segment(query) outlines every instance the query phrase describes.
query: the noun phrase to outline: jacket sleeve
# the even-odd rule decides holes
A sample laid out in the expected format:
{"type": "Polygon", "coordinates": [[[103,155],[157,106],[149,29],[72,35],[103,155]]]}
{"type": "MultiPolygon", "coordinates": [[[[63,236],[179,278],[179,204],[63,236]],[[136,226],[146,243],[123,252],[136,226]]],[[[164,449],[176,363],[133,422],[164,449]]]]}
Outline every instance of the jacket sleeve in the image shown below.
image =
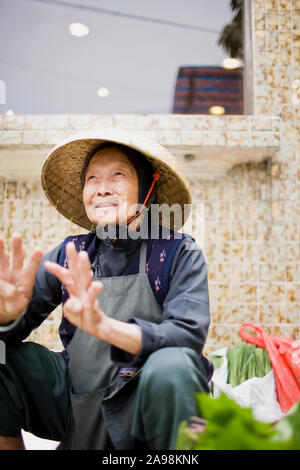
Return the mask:
{"type": "Polygon", "coordinates": [[[132,318],[128,320],[142,329],[142,348],[138,355],[133,356],[114,346],[111,347],[111,359],[120,365],[133,366],[141,365],[151,353],[160,348],[176,346],[181,347],[189,347],[201,354],[206,339],[210,321],[210,311],[207,270],[203,253],[195,241],[190,238],[184,238],[177,249],[173,260],[169,277],[169,289],[163,305],[162,322],[158,324],[138,318],[132,318]]]}
{"type": "Polygon", "coordinates": [[[31,332],[40,325],[61,302],[61,283],[55,276],[48,272],[44,266],[44,262],[47,260],[55,262],[58,262],[61,246],[61,244],[43,256],[35,279],[32,297],[27,309],[24,315],[13,322],[7,325],[0,327],[0,340],[1,340],[7,343],[12,342],[19,342],[28,337],[31,332]]]}

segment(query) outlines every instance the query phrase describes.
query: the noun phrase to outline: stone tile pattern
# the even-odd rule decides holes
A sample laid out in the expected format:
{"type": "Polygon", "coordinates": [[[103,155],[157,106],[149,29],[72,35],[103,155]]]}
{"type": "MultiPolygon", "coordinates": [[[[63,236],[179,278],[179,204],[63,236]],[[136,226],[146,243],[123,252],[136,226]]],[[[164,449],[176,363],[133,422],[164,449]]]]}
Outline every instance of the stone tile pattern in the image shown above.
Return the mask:
{"type": "Polygon", "coordinates": [[[211,350],[221,345],[229,345],[239,340],[239,326],[244,321],[260,324],[269,334],[300,339],[300,230],[300,69],[300,0],[252,0],[253,29],[252,34],[253,60],[254,113],[257,124],[267,116],[280,116],[280,149],[271,162],[256,165],[248,164],[234,167],[217,187],[211,182],[201,187],[192,183],[196,196],[206,202],[205,233],[204,250],[208,266],[212,321],[206,349],[211,350]]]}
{"type": "MultiPolygon", "coordinates": [[[[254,112],[255,116],[272,115],[281,116],[280,149],[267,172],[268,178],[269,198],[268,215],[270,222],[268,233],[260,245],[259,237],[256,239],[260,246],[256,254],[259,258],[257,291],[258,303],[257,321],[266,327],[271,334],[290,336],[299,339],[300,311],[300,274],[299,241],[300,206],[300,139],[299,135],[300,123],[300,0],[252,0],[254,30],[252,35],[254,68],[254,112]],[[266,249],[263,261],[259,252],[264,245],[266,249]]],[[[249,293],[245,292],[245,301],[249,293]]],[[[246,240],[246,257],[248,240],[246,240]]],[[[262,230],[264,224],[260,224],[262,230]]]]}
{"type": "Polygon", "coordinates": [[[280,139],[280,118],[276,116],[232,116],[182,115],[148,115],[118,114],[114,115],[17,115],[9,117],[0,114],[0,145],[12,148],[21,146],[28,147],[42,148],[46,146],[51,147],[81,131],[109,127],[115,127],[134,131],[168,146],[180,145],[185,146],[196,146],[200,145],[213,146],[256,146],[275,147],[279,145],[280,139]]]}

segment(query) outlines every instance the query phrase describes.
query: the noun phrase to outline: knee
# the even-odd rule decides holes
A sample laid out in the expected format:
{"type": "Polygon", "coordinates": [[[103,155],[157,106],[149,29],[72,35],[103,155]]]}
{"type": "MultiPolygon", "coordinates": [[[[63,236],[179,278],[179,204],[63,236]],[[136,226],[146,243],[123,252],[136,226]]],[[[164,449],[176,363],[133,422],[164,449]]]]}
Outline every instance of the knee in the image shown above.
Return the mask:
{"type": "Polygon", "coordinates": [[[173,387],[180,382],[183,383],[190,380],[191,375],[195,366],[195,360],[198,364],[198,356],[196,352],[189,348],[179,347],[169,347],[160,349],[151,354],[144,365],[141,374],[141,382],[148,388],[158,388],[159,391],[164,387],[173,387]]]}

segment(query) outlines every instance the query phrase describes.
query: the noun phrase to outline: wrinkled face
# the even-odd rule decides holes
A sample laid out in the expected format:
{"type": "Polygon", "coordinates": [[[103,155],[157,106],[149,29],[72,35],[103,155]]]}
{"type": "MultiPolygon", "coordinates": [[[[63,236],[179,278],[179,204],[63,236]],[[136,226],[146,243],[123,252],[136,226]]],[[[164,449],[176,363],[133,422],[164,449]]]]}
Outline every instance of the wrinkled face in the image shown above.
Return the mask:
{"type": "Polygon", "coordinates": [[[83,200],[87,216],[92,223],[103,227],[112,224],[122,224],[135,214],[138,202],[138,177],[135,169],[127,158],[119,149],[110,148],[106,148],[95,153],[92,158],[89,164],[86,172],[83,190],[83,200]]]}

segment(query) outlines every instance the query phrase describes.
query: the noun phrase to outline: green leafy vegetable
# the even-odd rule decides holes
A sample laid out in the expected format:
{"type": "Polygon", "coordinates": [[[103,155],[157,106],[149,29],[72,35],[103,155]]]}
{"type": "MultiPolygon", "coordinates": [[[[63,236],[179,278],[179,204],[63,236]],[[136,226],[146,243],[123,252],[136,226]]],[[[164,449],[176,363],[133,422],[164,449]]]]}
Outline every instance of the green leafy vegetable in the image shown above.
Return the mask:
{"type": "Polygon", "coordinates": [[[199,415],[207,421],[207,425],[204,432],[198,433],[188,427],[185,420],[179,426],[176,450],[182,450],[285,450],[300,449],[300,405],[297,406],[292,414],[284,418],[275,425],[260,422],[254,419],[251,409],[247,408],[242,408],[224,394],[221,395],[217,398],[212,398],[208,394],[198,393],[196,395],[199,411],[199,415]]]}
{"type": "MultiPolygon", "coordinates": [[[[226,354],[228,364],[227,383],[230,383],[234,387],[251,378],[256,377],[263,377],[272,370],[270,359],[266,350],[257,346],[243,342],[239,342],[234,346],[227,349],[226,354]]],[[[222,357],[212,354],[209,357],[216,369],[222,365],[223,359],[222,357]]]]}
{"type": "Polygon", "coordinates": [[[222,366],[223,362],[223,357],[215,355],[211,355],[207,358],[213,363],[214,369],[216,369],[222,366]]]}

